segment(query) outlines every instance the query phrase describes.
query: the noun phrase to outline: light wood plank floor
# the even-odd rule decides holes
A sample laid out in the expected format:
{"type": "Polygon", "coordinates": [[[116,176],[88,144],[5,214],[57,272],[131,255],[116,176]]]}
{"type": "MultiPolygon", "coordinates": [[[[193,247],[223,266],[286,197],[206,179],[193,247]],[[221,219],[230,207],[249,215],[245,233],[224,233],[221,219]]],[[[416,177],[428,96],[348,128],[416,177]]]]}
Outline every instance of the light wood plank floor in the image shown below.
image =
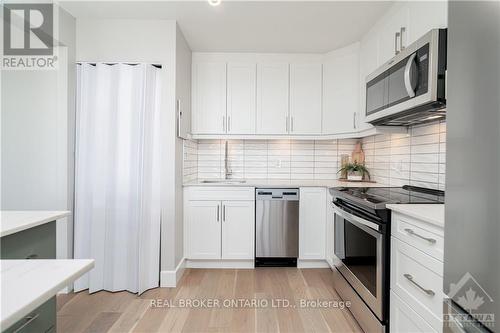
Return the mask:
{"type": "Polygon", "coordinates": [[[341,300],[333,288],[332,275],[329,269],[262,268],[251,270],[229,270],[187,269],[177,288],[158,288],[150,290],[139,296],[126,292],[100,292],[90,295],[85,291],[78,293],[58,296],[58,311],[57,318],[58,332],[232,332],[363,332],[348,310],[333,307],[319,308],[312,305],[304,307],[300,300],[319,300],[333,301],[341,300]],[[220,307],[210,308],[153,307],[152,300],[170,300],[174,304],[181,305],[181,300],[220,299],[220,307]],[[225,308],[224,299],[255,299],[261,307],[244,307],[249,304],[241,303],[240,308],[225,308]],[[284,299],[290,302],[289,307],[272,307],[270,303],[274,300],[284,299]],[[263,299],[268,301],[266,308],[263,299]]]}

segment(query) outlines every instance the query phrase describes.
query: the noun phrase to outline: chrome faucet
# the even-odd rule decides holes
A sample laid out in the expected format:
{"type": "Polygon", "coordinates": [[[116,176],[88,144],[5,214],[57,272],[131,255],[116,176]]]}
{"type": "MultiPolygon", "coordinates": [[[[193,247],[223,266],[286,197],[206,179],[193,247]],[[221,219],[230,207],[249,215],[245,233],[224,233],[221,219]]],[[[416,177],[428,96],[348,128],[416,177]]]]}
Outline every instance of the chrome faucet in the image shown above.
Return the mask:
{"type": "Polygon", "coordinates": [[[228,164],[228,141],[225,141],[225,149],[224,166],[224,170],[225,172],[224,177],[225,179],[229,179],[232,174],[232,171],[229,169],[228,164]]]}

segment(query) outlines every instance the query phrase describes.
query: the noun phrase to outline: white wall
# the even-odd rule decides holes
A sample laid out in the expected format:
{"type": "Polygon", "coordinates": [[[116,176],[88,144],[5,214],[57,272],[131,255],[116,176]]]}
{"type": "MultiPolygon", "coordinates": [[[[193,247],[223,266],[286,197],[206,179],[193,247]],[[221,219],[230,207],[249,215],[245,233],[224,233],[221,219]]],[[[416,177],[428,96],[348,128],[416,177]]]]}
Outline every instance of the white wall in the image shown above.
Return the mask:
{"type": "MultiPolygon", "coordinates": [[[[59,39],[58,48],[59,66],[57,70],[2,71],[2,93],[1,156],[2,163],[1,174],[1,208],[8,210],[73,210],[74,162],[73,164],[75,102],[74,98],[75,22],[74,18],[62,9],[56,7],[59,20],[59,39]]],[[[57,258],[67,258],[72,256],[72,216],[57,223],[57,258]]]]}
{"type": "Polygon", "coordinates": [[[177,28],[175,20],[101,20],[78,19],[76,24],[77,30],[77,61],[99,62],[100,61],[153,63],[162,65],[162,101],[161,105],[162,165],[161,195],[162,209],[161,254],[161,271],[173,271],[183,256],[182,176],[182,140],[176,137],[176,112],[175,108],[176,90],[176,71],[183,75],[183,67],[176,68],[176,57],[191,52],[177,28]],[[176,44],[183,50],[176,53],[176,44]]]}

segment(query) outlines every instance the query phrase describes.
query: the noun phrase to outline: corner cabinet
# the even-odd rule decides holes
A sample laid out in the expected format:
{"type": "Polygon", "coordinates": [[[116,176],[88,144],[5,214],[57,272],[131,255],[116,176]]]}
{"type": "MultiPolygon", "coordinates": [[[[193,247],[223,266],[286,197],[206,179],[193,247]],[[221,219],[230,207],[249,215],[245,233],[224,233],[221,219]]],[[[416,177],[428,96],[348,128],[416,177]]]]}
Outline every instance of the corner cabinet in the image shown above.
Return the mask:
{"type": "Polygon", "coordinates": [[[187,260],[251,260],[253,265],[254,254],[255,222],[255,212],[254,189],[245,187],[187,187],[184,192],[185,222],[185,255],[187,260]]]}
{"type": "Polygon", "coordinates": [[[327,199],[326,192],[326,188],[322,187],[304,187],[300,189],[299,218],[299,259],[306,260],[325,260],[326,226],[326,215],[327,211],[326,206],[327,199]]]}
{"type": "Polygon", "coordinates": [[[359,44],[357,43],[351,46],[327,54],[323,66],[323,134],[340,133],[352,133],[357,131],[358,127],[359,93],[359,44]]]}

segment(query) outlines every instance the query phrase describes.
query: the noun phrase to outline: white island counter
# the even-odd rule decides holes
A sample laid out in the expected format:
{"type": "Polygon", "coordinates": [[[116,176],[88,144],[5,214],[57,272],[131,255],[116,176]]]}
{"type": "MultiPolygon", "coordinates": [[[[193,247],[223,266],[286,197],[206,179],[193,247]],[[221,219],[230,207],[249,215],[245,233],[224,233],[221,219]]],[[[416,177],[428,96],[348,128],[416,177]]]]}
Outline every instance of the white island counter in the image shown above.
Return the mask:
{"type": "Polygon", "coordinates": [[[94,260],[89,259],[73,260],[40,259],[38,260],[0,260],[1,270],[1,313],[0,326],[2,331],[15,323],[55,295],[59,291],[74,281],[94,267],[94,260]]]}
{"type": "Polygon", "coordinates": [[[0,212],[0,238],[9,235],[31,228],[50,222],[63,218],[70,215],[71,211],[14,211],[4,210],[0,212]]]}

